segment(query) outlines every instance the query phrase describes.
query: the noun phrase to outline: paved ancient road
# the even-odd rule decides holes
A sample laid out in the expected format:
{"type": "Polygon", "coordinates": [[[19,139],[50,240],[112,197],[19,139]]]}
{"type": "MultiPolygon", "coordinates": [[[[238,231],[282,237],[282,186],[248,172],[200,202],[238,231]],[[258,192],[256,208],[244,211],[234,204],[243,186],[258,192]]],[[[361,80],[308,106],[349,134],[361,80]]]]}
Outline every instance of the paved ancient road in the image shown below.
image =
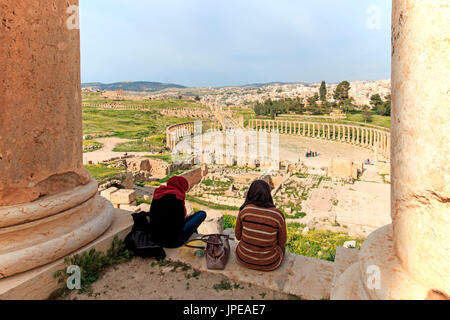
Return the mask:
{"type": "MultiPolygon", "coordinates": [[[[95,140],[103,144],[103,148],[92,152],[83,154],[83,163],[86,165],[91,161],[95,164],[99,163],[105,160],[111,159],[111,158],[124,155],[124,152],[114,152],[113,150],[117,144],[128,142],[133,140],[128,139],[124,139],[113,137],[107,138],[100,138],[95,140]]],[[[144,156],[150,154],[150,152],[132,152],[128,153],[138,156],[144,156]]]]}

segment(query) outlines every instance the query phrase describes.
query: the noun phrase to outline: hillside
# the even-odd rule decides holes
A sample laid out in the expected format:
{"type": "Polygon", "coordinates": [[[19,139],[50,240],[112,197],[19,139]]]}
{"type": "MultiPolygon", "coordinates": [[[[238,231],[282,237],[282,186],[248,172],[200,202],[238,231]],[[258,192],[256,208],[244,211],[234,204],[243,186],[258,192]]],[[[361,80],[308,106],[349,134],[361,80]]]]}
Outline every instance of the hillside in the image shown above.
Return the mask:
{"type": "Polygon", "coordinates": [[[153,92],[171,88],[181,89],[186,87],[181,85],[164,83],[156,82],[139,81],[135,82],[121,82],[106,84],[98,82],[88,83],[82,84],[82,88],[93,88],[101,90],[114,91],[121,89],[125,91],[146,92],[153,92]]]}

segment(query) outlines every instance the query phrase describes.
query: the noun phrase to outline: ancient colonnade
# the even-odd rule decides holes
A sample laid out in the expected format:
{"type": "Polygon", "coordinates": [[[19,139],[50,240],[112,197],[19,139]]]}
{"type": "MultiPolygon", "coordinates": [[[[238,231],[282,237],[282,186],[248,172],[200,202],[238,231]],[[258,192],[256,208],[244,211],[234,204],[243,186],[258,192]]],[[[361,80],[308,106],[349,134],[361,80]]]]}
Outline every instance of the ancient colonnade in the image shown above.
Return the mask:
{"type": "Polygon", "coordinates": [[[390,133],[382,130],[368,127],[356,126],[332,123],[309,122],[282,120],[271,120],[253,119],[249,121],[248,129],[270,131],[276,130],[281,134],[286,134],[325,139],[344,143],[348,143],[368,148],[375,150],[386,157],[389,157],[390,151],[390,133]]]}
{"type": "MultiPolygon", "coordinates": [[[[166,128],[166,145],[169,149],[173,149],[181,138],[185,137],[189,135],[194,135],[195,131],[195,122],[188,122],[172,125],[166,128]]],[[[208,130],[220,130],[222,127],[219,121],[199,121],[202,125],[201,131],[204,132],[208,130]]]]}

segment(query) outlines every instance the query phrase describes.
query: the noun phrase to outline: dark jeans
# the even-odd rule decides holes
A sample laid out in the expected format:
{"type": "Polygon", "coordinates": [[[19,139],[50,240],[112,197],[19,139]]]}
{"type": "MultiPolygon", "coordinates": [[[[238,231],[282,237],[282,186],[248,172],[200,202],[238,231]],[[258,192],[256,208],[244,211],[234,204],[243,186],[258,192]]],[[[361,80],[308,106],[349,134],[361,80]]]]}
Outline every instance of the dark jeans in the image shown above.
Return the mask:
{"type": "Polygon", "coordinates": [[[185,223],[183,228],[182,233],[183,244],[191,237],[193,233],[198,233],[197,229],[206,218],[207,215],[205,211],[200,211],[198,212],[197,212],[192,215],[185,218],[185,223]]]}

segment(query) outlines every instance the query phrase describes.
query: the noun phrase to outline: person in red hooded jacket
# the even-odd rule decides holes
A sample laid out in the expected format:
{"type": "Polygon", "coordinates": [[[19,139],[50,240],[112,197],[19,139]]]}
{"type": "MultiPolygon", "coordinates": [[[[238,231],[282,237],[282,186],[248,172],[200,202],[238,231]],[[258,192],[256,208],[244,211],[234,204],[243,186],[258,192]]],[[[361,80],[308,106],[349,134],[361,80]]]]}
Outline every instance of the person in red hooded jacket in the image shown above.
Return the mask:
{"type": "Polygon", "coordinates": [[[206,212],[202,211],[197,212],[187,217],[185,204],[186,192],[190,189],[189,182],[184,177],[178,176],[174,176],[167,181],[167,186],[162,186],[156,189],[154,194],[150,212],[150,233],[153,241],[165,248],[176,248],[182,246],[191,237],[193,233],[198,233],[197,229],[206,218],[206,212]]]}

